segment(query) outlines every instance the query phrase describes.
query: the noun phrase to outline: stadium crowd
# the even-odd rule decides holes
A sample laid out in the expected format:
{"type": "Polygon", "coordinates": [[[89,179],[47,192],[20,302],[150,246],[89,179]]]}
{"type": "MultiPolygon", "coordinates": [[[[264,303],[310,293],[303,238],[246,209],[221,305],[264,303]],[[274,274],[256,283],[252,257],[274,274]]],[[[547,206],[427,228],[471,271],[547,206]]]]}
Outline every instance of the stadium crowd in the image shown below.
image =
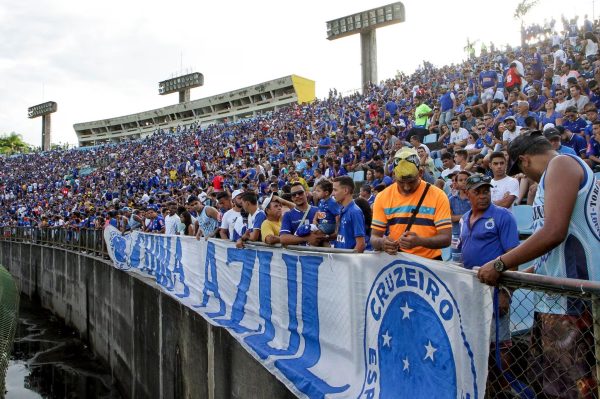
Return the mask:
{"type": "MultiPolygon", "coordinates": [[[[532,203],[537,184],[523,175],[506,176],[508,144],[524,132],[541,129],[559,153],[577,154],[593,169],[600,164],[600,122],[597,115],[600,104],[600,62],[597,58],[598,44],[592,23],[586,18],[580,30],[574,21],[563,20],[565,32],[558,36],[552,23],[527,28],[527,36],[543,39],[530,47],[482,50],[481,55],[459,64],[437,68],[426,61],[412,76],[401,75],[364,89],[364,93],[343,97],[333,90],[326,99],[284,109],[248,120],[199,128],[194,124],[167,131],[162,130],[143,140],[95,147],[0,158],[0,225],[58,227],[69,229],[101,228],[110,223],[123,231],[138,229],[150,232],[227,238],[236,241],[280,242],[278,234],[292,234],[281,242],[354,248],[359,251],[370,248],[370,229],[385,230],[380,215],[371,223],[375,198],[396,180],[397,154],[410,147],[416,150],[414,158],[424,180],[444,190],[450,199],[453,235],[459,235],[459,217],[469,209],[464,182],[473,172],[492,177],[492,202],[510,210],[514,204],[532,203]],[[264,219],[270,221],[268,234],[258,232],[264,219]],[[352,200],[355,182],[360,182],[357,199],[352,200]],[[296,232],[299,222],[307,226],[296,232]]],[[[437,249],[428,255],[438,257],[437,249]]]]}
{"type": "MultiPolygon", "coordinates": [[[[200,128],[195,124],[158,132],[144,139],[102,146],[0,158],[0,227],[27,226],[67,229],[75,234],[81,229],[101,229],[110,224],[125,233],[131,230],[232,240],[240,248],[250,242],[343,248],[361,252],[372,249],[393,253],[403,251],[433,259],[442,259],[442,249],[451,246],[452,259],[469,268],[483,265],[479,273],[481,281],[494,285],[502,271],[514,268],[559,246],[564,253],[565,231],[577,230],[567,219],[579,217],[579,191],[593,183],[593,170],[600,168],[600,62],[596,25],[586,18],[582,27],[563,19],[564,33],[557,34],[554,22],[530,26],[523,31],[531,45],[501,50],[493,46],[461,63],[438,68],[425,61],[410,77],[403,74],[365,88],[362,94],[343,96],[333,89],[327,98],[247,119],[200,128]],[[545,240],[528,240],[520,245],[514,209],[524,203],[543,210],[530,221],[533,231],[544,231],[545,240]],[[559,202],[564,194],[562,213],[548,206],[559,202]]],[[[554,271],[538,266],[543,274],[598,280],[596,273],[569,274],[572,267],[564,258],[551,259],[560,268],[554,271]]],[[[581,232],[588,266],[594,262],[593,240],[581,232]]],[[[509,318],[504,314],[499,340],[510,341],[509,318]]],[[[586,378],[576,378],[582,390],[596,383],[586,378]]]]}

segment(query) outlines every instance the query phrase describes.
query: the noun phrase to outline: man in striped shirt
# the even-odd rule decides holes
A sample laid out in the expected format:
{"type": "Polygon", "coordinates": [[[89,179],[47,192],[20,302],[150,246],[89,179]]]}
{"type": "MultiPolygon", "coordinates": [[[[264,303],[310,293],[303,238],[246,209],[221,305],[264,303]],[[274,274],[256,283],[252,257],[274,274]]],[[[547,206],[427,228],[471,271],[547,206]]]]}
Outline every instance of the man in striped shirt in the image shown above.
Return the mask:
{"type": "Polygon", "coordinates": [[[377,195],[373,207],[373,214],[371,243],[374,249],[381,250],[393,255],[401,251],[432,259],[441,259],[441,249],[450,245],[451,239],[451,215],[449,201],[445,193],[431,184],[424,195],[428,183],[422,180],[423,171],[420,167],[418,154],[414,149],[404,148],[396,153],[394,173],[396,178],[396,182],[377,195]],[[423,196],[422,202],[409,229],[409,222],[414,211],[423,196]]]}

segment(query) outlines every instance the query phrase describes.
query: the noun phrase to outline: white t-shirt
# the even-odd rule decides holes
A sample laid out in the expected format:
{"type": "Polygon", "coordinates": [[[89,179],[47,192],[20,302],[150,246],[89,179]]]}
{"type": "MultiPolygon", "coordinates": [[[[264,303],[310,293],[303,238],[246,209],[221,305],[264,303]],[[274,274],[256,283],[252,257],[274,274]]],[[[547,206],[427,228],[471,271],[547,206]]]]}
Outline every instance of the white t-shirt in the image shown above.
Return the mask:
{"type": "Polygon", "coordinates": [[[178,232],[178,227],[181,222],[180,217],[176,214],[174,215],[167,215],[165,218],[165,234],[170,235],[176,235],[178,232]]]}
{"type": "Polygon", "coordinates": [[[446,177],[452,173],[461,171],[461,169],[460,165],[456,164],[453,168],[449,168],[445,169],[441,172],[441,177],[445,179],[448,178],[446,177]]]}
{"type": "Polygon", "coordinates": [[[554,63],[554,69],[556,69],[557,65],[557,61],[562,61],[560,62],[565,63],[567,59],[567,55],[566,54],[562,49],[559,49],[555,51],[553,55],[554,63]]]}
{"type": "Polygon", "coordinates": [[[503,132],[502,140],[505,141],[509,144],[517,137],[519,136],[521,128],[520,126],[516,126],[514,132],[510,132],[508,129],[503,132]]]}
{"type": "Polygon", "coordinates": [[[450,135],[450,143],[454,144],[458,141],[467,140],[469,133],[467,129],[460,127],[457,132],[453,130],[450,135]]]}
{"type": "MultiPolygon", "coordinates": [[[[502,179],[498,180],[492,179],[491,184],[492,184],[491,195],[491,199],[493,203],[504,198],[505,192],[518,198],[519,192],[519,184],[518,180],[510,176],[506,176],[502,179]]],[[[512,213],[513,204],[509,209],[512,213]]]]}
{"type": "Polygon", "coordinates": [[[241,219],[241,213],[233,209],[230,209],[223,215],[220,228],[228,230],[230,239],[235,236],[234,235],[234,229],[236,220],[239,218],[241,219]]]}

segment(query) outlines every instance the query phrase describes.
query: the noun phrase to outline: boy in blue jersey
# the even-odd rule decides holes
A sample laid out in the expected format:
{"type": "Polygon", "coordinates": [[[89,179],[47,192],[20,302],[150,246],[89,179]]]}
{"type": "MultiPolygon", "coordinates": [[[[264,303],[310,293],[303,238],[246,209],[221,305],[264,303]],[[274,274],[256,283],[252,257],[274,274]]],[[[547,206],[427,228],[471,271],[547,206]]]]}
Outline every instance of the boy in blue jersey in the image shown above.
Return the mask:
{"type": "Polygon", "coordinates": [[[146,218],[150,220],[146,227],[146,232],[164,234],[166,230],[165,222],[163,217],[158,211],[158,206],[154,205],[149,205],[146,212],[146,218]]]}
{"type": "Polygon", "coordinates": [[[313,192],[313,197],[315,201],[318,201],[318,211],[315,215],[312,221],[312,224],[325,235],[329,237],[335,237],[339,223],[339,220],[341,208],[334,197],[332,197],[333,189],[333,185],[331,181],[327,179],[323,179],[315,185],[313,192]]]}
{"type": "Polygon", "coordinates": [[[352,249],[356,252],[361,253],[365,250],[366,245],[365,236],[365,218],[363,212],[355,203],[352,196],[354,191],[354,184],[353,179],[348,176],[341,176],[334,179],[333,186],[333,191],[335,199],[342,207],[337,237],[334,243],[334,248],[352,249]]]}
{"type": "Polygon", "coordinates": [[[318,246],[324,237],[322,232],[311,232],[310,223],[314,218],[319,209],[308,204],[305,191],[301,182],[293,182],[291,186],[290,194],[295,207],[283,215],[280,233],[280,243],[283,245],[304,245],[308,244],[318,246]]]}

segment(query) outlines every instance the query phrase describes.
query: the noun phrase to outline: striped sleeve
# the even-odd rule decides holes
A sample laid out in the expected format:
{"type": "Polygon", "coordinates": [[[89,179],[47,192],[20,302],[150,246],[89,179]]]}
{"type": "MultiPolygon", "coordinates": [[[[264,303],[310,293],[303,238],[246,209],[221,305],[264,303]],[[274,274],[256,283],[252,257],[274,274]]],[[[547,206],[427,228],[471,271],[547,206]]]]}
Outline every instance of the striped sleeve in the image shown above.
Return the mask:
{"type": "Polygon", "coordinates": [[[438,198],[434,218],[434,222],[435,226],[438,231],[452,227],[450,206],[448,197],[441,190],[438,194],[438,198]]]}
{"type": "Polygon", "coordinates": [[[373,214],[371,228],[378,231],[385,231],[387,226],[387,218],[384,211],[383,206],[382,196],[380,193],[375,199],[373,206],[373,214]]]}

